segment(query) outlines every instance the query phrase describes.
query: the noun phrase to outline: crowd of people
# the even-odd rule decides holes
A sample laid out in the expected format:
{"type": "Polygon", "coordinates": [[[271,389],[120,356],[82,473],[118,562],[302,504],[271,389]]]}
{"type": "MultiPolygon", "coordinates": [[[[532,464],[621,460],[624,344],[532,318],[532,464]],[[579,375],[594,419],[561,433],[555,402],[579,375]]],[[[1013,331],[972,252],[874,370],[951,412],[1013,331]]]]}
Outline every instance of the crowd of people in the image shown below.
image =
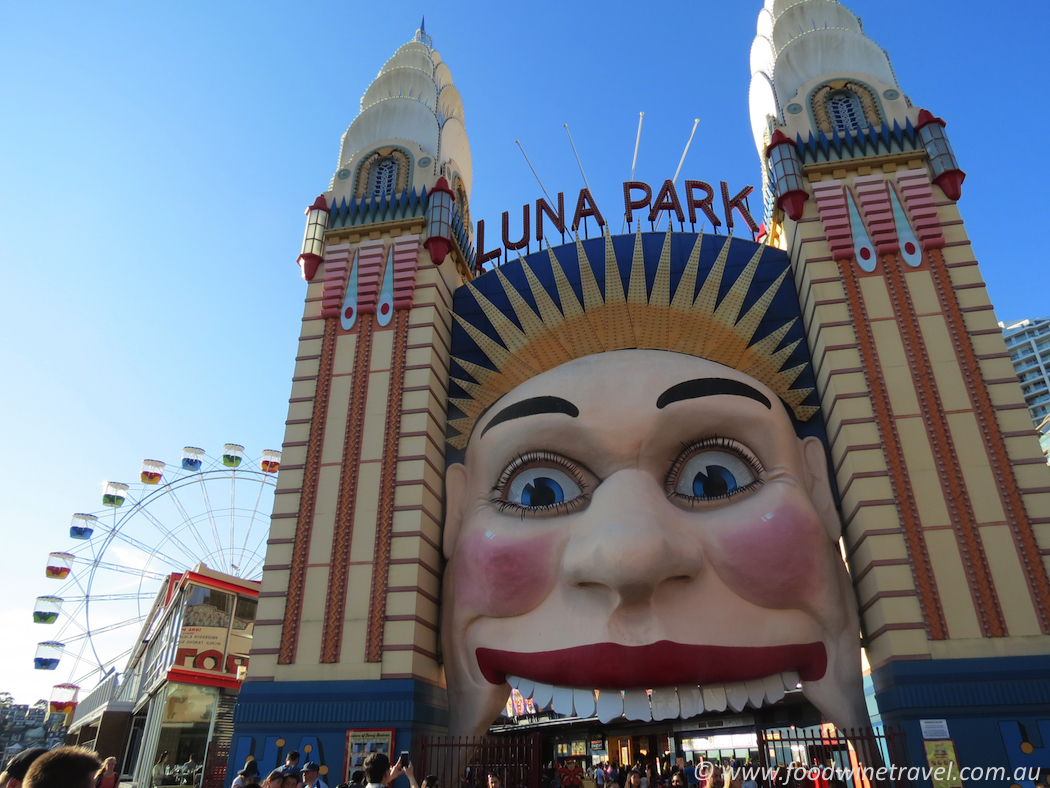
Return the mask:
{"type": "MultiPolygon", "coordinates": [[[[288,754],[284,766],[271,771],[264,779],[257,763],[253,758],[249,758],[233,782],[232,788],[329,788],[320,773],[321,767],[315,762],[307,761],[300,767],[300,753],[293,751],[288,754]]],[[[349,780],[340,784],[335,788],[385,788],[393,780],[402,775],[406,777],[411,788],[442,788],[437,775],[427,775],[421,785],[417,782],[412,764],[403,758],[392,764],[385,753],[372,753],[365,759],[362,770],[357,770],[352,773],[349,780]]]]}

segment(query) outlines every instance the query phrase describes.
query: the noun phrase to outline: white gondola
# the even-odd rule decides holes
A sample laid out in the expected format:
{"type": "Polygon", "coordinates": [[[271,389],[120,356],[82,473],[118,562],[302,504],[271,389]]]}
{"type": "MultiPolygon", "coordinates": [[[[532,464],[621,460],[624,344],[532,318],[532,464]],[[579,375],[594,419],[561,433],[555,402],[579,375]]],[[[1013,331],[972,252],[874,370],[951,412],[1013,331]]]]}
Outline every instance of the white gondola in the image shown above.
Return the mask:
{"type": "Polygon", "coordinates": [[[125,502],[129,486],[125,483],[106,481],[103,486],[103,491],[102,502],[105,507],[118,508],[125,502]]]}
{"type": "Polygon", "coordinates": [[[33,614],[33,619],[34,623],[45,624],[54,624],[58,619],[61,613],[63,600],[61,597],[53,596],[41,596],[36,599],[33,614]]]}
{"type": "Polygon", "coordinates": [[[98,523],[98,517],[92,514],[76,513],[72,515],[72,521],[69,528],[69,534],[71,538],[79,540],[87,540],[91,538],[98,523]]]}
{"type": "Polygon", "coordinates": [[[164,462],[156,460],[146,459],[142,461],[140,475],[140,479],[143,484],[156,485],[161,481],[166,466],[164,462]]]}
{"type": "Polygon", "coordinates": [[[282,452],[275,450],[266,449],[261,451],[261,470],[265,473],[275,473],[279,470],[282,452]]]}
{"type": "Polygon", "coordinates": [[[226,443],[223,448],[222,462],[224,466],[231,468],[238,468],[242,462],[244,449],[242,445],[230,443],[226,443]]]}
{"type": "Polygon", "coordinates": [[[205,453],[203,449],[188,446],[183,449],[181,464],[182,469],[195,472],[201,470],[203,457],[205,453]]]}
{"type": "Polygon", "coordinates": [[[34,660],[34,668],[38,670],[56,670],[65,647],[64,644],[56,641],[46,641],[38,644],[34,660]]]}

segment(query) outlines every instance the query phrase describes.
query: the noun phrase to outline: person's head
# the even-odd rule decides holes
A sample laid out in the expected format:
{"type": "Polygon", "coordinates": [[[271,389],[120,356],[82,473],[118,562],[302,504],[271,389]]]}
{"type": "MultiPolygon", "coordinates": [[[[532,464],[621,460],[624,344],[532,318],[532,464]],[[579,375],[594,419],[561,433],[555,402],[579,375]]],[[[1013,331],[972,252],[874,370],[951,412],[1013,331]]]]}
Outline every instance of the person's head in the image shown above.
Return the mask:
{"type": "Polygon", "coordinates": [[[385,753],[377,752],[373,752],[366,757],[363,765],[366,779],[368,783],[379,783],[386,784],[389,778],[390,764],[389,758],[385,753]]]}
{"type": "Polygon", "coordinates": [[[351,782],[357,784],[364,784],[365,780],[365,772],[362,770],[355,770],[351,776],[351,782]]]}
{"type": "Polygon", "coordinates": [[[116,758],[112,756],[106,758],[103,762],[103,768],[106,772],[111,773],[115,771],[116,767],[116,758]]]}
{"type": "Polygon", "coordinates": [[[169,754],[167,751],[163,751],[156,757],[155,765],[160,765],[167,764],[169,760],[169,754]]]}
{"type": "Polygon", "coordinates": [[[302,768],[302,779],[305,784],[310,785],[314,783],[319,776],[320,765],[318,763],[311,761],[307,761],[302,768]]]}
{"type": "Polygon", "coordinates": [[[420,788],[441,788],[441,784],[437,775],[433,774],[427,774],[424,778],[420,788]]]}
{"type": "Polygon", "coordinates": [[[670,781],[672,788],[680,787],[682,788],[686,785],[686,781],[682,772],[678,771],[672,774],[670,781]]]}
{"type": "Polygon", "coordinates": [[[37,747],[23,750],[14,756],[7,765],[7,769],[0,775],[0,788],[20,788],[28,770],[35,760],[47,752],[46,748],[37,747]]]}
{"type": "Polygon", "coordinates": [[[298,788],[301,784],[298,774],[285,774],[282,779],[282,788],[298,788]]]}
{"type": "Polygon", "coordinates": [[[101,763],[94,752],[82,747],[62,747],[43,754],[35,760],[28,770],[22,784],[23,788],[92,788],[101,763]]]}
{"type": "Polygon", "coordinates": [[[300,757],[300,753],[293,750],[287,754],[286,759],[286,765],[297,765],[299,761],[300,757]]]}
{"type": "Polygon", "coordinates": [[[501,788],[502,782],[501,778],[499,774],[495,772],[489,772],[487,776],[487,782],[488,788],[501,788]]]}
{"type": "Polygon", "coordinates": [[[249,779],[256,778],[260,775],[260,770],[257,761],[253,759],[247,762],[243,768],[238,774],[243,778],[249,779]]]}
{"type": "Polygon", "coordinates": [[[284,775],[280,769],[276,769],[271,771],[264,782],[265,788],[282,788],[283,780],[284,775]]]}
{"type": "Polygon", "coordinates": [[[635,788],[641,784],[641,772],[637,767],[631,769],[628,774],[627,785],[630,788],[635,788]]]}

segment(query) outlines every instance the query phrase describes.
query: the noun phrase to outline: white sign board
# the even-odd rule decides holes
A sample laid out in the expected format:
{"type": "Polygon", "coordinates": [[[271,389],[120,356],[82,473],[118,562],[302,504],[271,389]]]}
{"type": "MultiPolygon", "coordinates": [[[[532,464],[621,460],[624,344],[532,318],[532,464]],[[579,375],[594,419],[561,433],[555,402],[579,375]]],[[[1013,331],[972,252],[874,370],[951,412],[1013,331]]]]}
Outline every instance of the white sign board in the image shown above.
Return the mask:
{"type": "Polygon", "coordinates": [[[946,719],[919,719],[923,739],[928,740],[945,740],[950,738],[946,719]]]}

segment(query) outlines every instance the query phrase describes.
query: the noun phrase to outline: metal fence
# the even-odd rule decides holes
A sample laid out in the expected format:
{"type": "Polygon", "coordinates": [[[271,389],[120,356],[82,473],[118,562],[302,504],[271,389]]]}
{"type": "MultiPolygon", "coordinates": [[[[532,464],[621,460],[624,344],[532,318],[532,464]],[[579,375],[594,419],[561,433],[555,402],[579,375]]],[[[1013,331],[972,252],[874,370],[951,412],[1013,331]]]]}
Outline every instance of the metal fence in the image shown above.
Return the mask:
{"type": "Polygon", "coordinates": [[[415,749],[418,754],[415,772],[420,781],[428,774],[438,775],[442,788],[486,788],[488,772],[496,772],[500,777],[504,788],[539,788],[541,768],[541,747],[539,734],[517,737],[424,736],[418,740],[415,749]]]}
{"type": "Polygon", "coordinates": [[[864,728],[839,730],[827,724],[818,728],[786,728],[758,731],[758,742],[761,765],[764,770],[781,767],[767,783],[782,788],[795,788],[799,786],[814,786],[832,788],[912,788],[912,782],[906,777],[909,764],[904,730],[890,728],[864,728]]]}

